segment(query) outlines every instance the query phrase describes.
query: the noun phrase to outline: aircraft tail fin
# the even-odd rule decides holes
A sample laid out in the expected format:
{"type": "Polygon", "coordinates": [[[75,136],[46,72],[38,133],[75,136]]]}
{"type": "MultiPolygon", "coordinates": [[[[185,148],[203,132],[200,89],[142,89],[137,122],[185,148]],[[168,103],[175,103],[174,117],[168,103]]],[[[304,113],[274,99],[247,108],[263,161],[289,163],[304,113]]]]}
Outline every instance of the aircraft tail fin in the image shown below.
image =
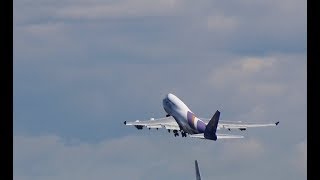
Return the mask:
{"type": "Polygon", "coordinates": [[[199,169],[197,160],[195,160],[195,164],[196,176],[196,180],[201,180],[200,172],[199,169]]]}
{"type": "Polygon", "coordinates": [[[217,140],[217,137],[216,132],[219,120],[220,114],[221,113],[217,110],[207,125],[204,132],[204,136],[206,139],[217,140]]]}

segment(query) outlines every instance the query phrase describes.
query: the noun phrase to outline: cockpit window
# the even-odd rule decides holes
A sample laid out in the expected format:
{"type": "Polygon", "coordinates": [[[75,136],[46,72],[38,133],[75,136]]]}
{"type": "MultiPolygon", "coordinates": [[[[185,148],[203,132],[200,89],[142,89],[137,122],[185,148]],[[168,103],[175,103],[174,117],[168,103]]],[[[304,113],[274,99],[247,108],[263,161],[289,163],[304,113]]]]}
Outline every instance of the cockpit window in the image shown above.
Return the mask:
{"type": "Polygon", "coordinates": [[[173,103],[168,99],[167,99],[166,104],[170,107],[174,107],[176,105],[173,103]]]}

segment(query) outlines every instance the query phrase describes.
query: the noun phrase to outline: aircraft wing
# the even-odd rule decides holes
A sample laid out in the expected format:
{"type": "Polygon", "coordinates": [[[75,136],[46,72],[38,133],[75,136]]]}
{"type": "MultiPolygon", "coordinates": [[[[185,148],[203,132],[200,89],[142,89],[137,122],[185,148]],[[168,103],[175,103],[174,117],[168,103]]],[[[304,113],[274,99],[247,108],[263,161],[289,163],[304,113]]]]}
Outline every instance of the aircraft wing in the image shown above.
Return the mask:
{"type": "Polygon", "coordinates": [[[275,123],[241,123],[243,122],[238,123],[222,122],[224,121],[220,122],[220,125],[219,123],[220,128],[231,129],[235,129],[246,130],[247,128],[258,127],[264,127],[277,126],[279,122],[279,121],[275,123]]]}
{"type": "Polygon", "coordinates": [[[161,118],[155,119],[151,118],[150,120],[141,120],[143,121],[138,120],[131,122],[129,122],[125,121],[124,124],[127,125],[132,125],[136,127],[138,129],[143,129],[143,127],[150,128],[163,128],[173,130],[180,130],[179,126],[175,120],[172,116],[170,116],[168,117],[161,118]]]}
{"type": "MultiPolygon", "coordinates": [[[[244,138],[244,136],[239,135],[223,134],[216,134],[218,140],[219,139],[229,139],[240,138],[244,138]]],[[[203,139],[207,139],[204,137],[204,133],[200,133],[202,134],[194,134],[190,135],[190,137],[203,139]]]]}
{"type": "MultiPolygon", "coordinates": [[[[219,124],[218,125],[218,129],[223,129],[221,128],[228,129],[235,129],[246,130],[247,128],[258,127],[264,127],[277,126],[279,123],[279,121],[278,121],[274,123],[254,123],[246,122],[236,121],[232,121],[220,120],[219,124]]],[[[205,119],[204,117],[203,121],[207,124],[209,121],[209,119],[205,119]]]]}

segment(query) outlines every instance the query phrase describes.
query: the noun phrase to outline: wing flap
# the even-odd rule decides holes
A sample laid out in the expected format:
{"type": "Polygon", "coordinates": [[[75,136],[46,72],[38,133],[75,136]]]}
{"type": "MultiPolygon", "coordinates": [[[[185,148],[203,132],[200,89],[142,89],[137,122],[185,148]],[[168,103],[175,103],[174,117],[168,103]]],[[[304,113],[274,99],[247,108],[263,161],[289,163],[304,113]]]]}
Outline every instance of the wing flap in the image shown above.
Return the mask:
{"type": "Polygon", "coordinates": [[[164,128],[172,130],[180,130],[179,126],[173,117],[169,116],[169,117],[160,118],[156,119],[146,120],[140,121],[138,120],[130,122],[125,121],[124,124],[126,125],[130,125],[134,126],[139,129],[142,129],[142,127],[150,128],[164,128]]]}
{"type": "Polygon", "coordinates": [[[177,125],[179,124],[175,125],[163,125],[166,129],[175,130],[180,130],[180,127],[177,125]]]}
{"type": "Polygon", "coordinates": [[[162,128],[162,126],[160,125],[146,125],[147,128],[162,128]]]}

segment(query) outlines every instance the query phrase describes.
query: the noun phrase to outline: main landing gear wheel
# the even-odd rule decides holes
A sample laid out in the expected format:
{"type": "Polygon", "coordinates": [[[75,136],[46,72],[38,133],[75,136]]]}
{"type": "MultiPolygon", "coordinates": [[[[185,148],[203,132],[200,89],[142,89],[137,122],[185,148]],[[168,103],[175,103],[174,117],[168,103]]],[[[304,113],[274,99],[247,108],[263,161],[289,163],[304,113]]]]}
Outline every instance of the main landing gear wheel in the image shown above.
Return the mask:
{"type": "Polygon", "coordinates": [[[177,130],[173,130],[173,132],[175,137],[178,136],[179,136],[179,134],[177,130]]]}
{"type": "Polygon", "coordinates": [[[181,135],[183,137],[187,137],[187,136],[185,132],[182,132],[181,135]]]}

